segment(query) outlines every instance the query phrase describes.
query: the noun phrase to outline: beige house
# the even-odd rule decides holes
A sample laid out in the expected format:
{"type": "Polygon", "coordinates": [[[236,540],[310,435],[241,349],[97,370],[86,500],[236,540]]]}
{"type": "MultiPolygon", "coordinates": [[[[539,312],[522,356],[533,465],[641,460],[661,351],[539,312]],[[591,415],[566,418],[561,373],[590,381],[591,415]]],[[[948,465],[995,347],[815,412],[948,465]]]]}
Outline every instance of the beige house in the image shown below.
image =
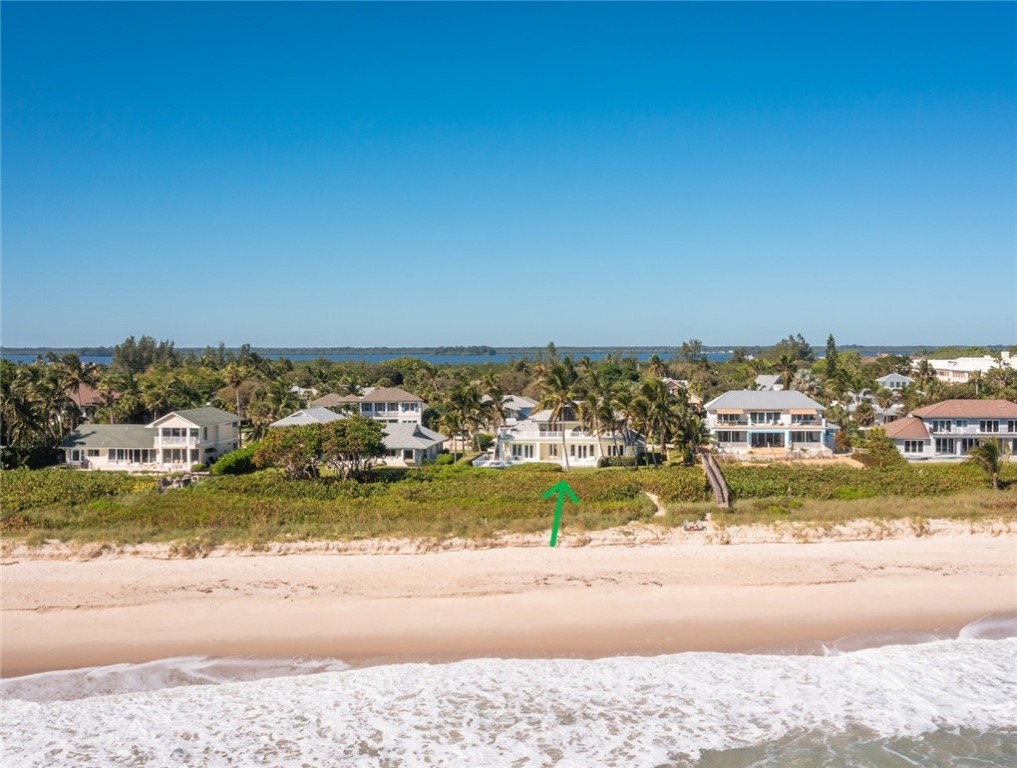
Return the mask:
{"type": "Polygon", "coordinates": [[[67,464],[82,469],[136,471],[185,471],[195,464],[208,464],[239,446],[239,420],[236,415],[211,406],[171,412],[147,425],[103,425],[83,424],[68,436],[61,446],[67,464]]]}

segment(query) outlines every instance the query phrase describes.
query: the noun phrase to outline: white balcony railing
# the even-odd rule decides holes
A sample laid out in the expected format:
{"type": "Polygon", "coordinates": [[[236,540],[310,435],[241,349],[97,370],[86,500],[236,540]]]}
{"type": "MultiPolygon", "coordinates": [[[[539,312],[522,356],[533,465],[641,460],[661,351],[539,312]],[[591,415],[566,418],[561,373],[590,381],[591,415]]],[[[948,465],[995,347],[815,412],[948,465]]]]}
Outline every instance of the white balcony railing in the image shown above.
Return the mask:
{"type": "Polygon", "coordinates": [[[174,446],[197,447],[198,443],[198,438],[194,437],[162,436],[158,438],[158,445],[163,446],[174,446]]]}

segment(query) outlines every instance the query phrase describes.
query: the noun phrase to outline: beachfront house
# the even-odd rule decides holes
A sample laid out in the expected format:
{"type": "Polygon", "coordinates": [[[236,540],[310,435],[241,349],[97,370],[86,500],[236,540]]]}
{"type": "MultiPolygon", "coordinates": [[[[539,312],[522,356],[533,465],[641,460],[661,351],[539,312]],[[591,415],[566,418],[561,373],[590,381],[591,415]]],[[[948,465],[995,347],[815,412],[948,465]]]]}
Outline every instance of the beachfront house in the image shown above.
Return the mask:
{"type": "Polygon", "coordinates": [[[644,452],[644,443],[641,437],[633,431],[609,430],[598,434],[587,429],[580,420],[575,408],[565,407],[562,420],[551,419],[551,410],[542,410],[513,425],[503,427],[498,430],[493,451],[474,462],[475,466],[499,467],[523,463],[550,462],[565,465],[567,456],[568,465],[574,467],[596,467],[601,457],[633,457],[644,452]]]}
{"type": "Polygon", "coordinates": [[[832,455],[837,426],[827,423],[823,415],[824,407],[799,391],[791,390],[738,390],[727,392],[706,404],[707,426],[718,453],[742,456],[781,457],[791,455],[823,457],[832,455]]]}
{"type": "Polygon", "coordinates": [[[239,420],[236,415],[214,407],[204,407],[174,411],[146,425],[106,425],[82,424],[67,437],[61,446],[66,464],[81,469],[161,472],[186,470],[197,464],[207,464],[239,446],[239,420]]]}
{"type": "Polygon", "coordinates": [[[953,399],[920,408],[884,427],[886,434],[905,458],[912,460],[932,459],[945,460],[967,458],[969,450],[987,439],[997,439],[1012,453],[1017,453],[1017,404],[1006,400],[965,400],[953,399]]]}
{"type": "Polygon", "coordinates": [[[414,422],[395,422],[385,424],[383,438],[385,450],[383,461],[387,466],[418,466],[436,459],[447,437],[414,422]]]}

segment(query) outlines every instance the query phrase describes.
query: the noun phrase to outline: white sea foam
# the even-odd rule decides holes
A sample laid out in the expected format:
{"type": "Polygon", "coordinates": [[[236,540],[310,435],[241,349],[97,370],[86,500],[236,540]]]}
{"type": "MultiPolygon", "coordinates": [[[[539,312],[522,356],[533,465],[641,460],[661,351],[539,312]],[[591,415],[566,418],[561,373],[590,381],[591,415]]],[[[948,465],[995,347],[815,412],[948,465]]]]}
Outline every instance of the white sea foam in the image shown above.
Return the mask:
{"type": "Polygon", "coordinates": [[[41,673],[0,680],[0,699],[16,699],[41,703],[64,701],[123,693],[150,691],[189,685],[211,685],[345,670],[350,666],[335,659],[275,659],[240,657],[211,658],[204,656],[184,656],[134,664],[121,664],[41,673]]]}
{"type": "Polygon", "coordinates": [[[807,732],[860,733],[878,737],[909,737],[931,732],[967,730],[981,732],[1017,729],[1017,639],[961,639],[914,645],[895,645],[827,656],[793,656],[692,653],[655,657],[625,657],[596,660],[474,660],[441,665],[403,664],[212,686],[190,686],[47,703],[6,700],[3,719],[4,766],[130,765],[559,766],[651,766],[685,761],[704,751],[747,747],[807,732]]]}

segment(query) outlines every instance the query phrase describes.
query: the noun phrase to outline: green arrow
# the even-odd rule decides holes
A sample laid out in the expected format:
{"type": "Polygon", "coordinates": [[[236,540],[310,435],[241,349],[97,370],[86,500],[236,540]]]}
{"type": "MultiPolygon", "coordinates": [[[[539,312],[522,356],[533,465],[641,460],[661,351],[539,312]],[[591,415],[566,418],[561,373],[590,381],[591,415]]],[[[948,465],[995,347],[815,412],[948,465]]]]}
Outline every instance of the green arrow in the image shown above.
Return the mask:
{"type": "Polygon", "coordinates": [[[550,546],[555,548],[560,522],[562,509],[566,495],[570,498],[572,502],[578,505],[579,501],[569,485],[565,480],[561,480],[549,489],[543,494],[543,498],[547,499],[556,494],[557,495],[550,546]]]}

